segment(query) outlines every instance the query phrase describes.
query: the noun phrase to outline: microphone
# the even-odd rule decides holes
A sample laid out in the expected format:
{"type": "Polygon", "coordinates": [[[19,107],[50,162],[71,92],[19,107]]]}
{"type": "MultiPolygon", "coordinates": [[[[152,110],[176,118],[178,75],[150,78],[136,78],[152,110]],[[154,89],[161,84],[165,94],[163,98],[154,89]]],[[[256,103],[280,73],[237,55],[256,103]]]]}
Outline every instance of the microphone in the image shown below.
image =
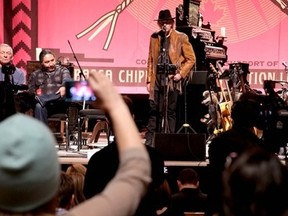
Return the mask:
{"type": "Polygon", "coordinates": [[[288,66],[286,62],[284,61],[283,60],[282,64],[286,69],[288,66]]]}
{"type": "Polygon", "coordinates": [[[2,73],[5,74],[9,74],[10,75],[14,73],[16,69],[15,65],[14,64],[10,62],[10,63],[2,65],[2,73]]]}

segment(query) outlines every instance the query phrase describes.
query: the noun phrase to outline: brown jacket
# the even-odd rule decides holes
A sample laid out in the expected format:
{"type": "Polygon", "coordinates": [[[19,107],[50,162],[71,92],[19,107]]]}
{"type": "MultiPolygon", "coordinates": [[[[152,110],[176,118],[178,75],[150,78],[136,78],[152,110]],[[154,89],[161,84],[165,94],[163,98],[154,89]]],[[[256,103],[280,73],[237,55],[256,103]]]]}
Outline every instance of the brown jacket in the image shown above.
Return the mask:
{"type": "MultiPolygon", "coordinates": [[[[196,61],[195,53],[187,35],[183,33],[173,29],[170,36],[169,56],[172,64],[176,65],[178,69],[177,69],[176,73],[180,73],[182,80],[188,75],[194,65],[196,61]]],[[[147,83],[150,83],[149,99],[152,100],[154,99],[154,89],[156,77],[157,69],[158,58],[160,51],[160,43],[161,37],[157,32],[151,35],[150,41],[147,67],[147,83]]],[[[182,92],[181,85],[182,87],[182,82],[178,82],[176,89],[182,92]]],[[[169,84],[174,81],[169,82],[169,84]]]]}

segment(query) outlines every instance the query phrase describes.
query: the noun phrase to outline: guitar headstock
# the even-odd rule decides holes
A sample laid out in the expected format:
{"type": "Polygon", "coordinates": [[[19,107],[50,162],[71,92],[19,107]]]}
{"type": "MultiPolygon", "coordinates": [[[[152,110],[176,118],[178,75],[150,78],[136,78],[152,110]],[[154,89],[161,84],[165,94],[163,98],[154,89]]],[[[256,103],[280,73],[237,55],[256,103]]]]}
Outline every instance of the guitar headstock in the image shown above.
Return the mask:
{"type": "Polygon", "coordinates": [[[209,66],[212,72],[216,73],[217,75],[218,73],[218,72],[214,65],[213,65],[210,61],[209,66]]]}

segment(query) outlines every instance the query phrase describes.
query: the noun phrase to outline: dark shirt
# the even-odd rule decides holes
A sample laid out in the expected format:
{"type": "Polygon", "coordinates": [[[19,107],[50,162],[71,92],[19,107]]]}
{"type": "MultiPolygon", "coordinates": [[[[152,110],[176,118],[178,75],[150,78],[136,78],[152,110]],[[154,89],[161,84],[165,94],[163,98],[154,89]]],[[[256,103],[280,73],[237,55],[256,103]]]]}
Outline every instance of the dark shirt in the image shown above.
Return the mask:
{"type": "MultiPolygon", "coordinates": [[[[99,151],[94,154],[90,159],[88,163],[85,177],[84,186],[84,196],[88,199],[102,191],[108,183],[115,175],[117,171],[119,163],[119,158],[117,145],[113,142],[99,151]]],[[[149,154],[151,160],[152,168],[152,182],[145,197],[142,200],[139,206],[135,215],[140,216],[148,215],[152,216],[156,214],[156,207],[157,205],[155,200],[154,189],[160,186],[164,180],[164,160],[160,157],[158,152],[153,148],[149,146],[145,145],[149,154]]]]}
{"type": "Polygon", "coordinates": [[[169,214],[167,215],[172,216],[176,216],[183,215],[184,212],[204,212],[206,211],[207,203],[207,194],[200,192],[202,191],[198,188],[183,188],[182,190],[177,193],[173,194],[172,196],[170,208],[168,210],[169,214]]]}
{"type": "Polygon", "coordinates": [[[209,164],[214,167],[221,171],[224,169],[225,162],[228,155],[233,152],[239,154],[249,148],[261,145],[261,141],[253,132],[246,128],[241,128],[233,127],[232,129],[222,133],[214,138],[211,143],[210,143],[208,152],[209,156],[209,164]]]}
{"type": "Polygon", "coordinates": [[[235,152],[238,156],[247,149],[262,145],[261,141],[253,132],[246,128],[244,128],[233,126],[233,128],[227,131],[220,134],[212,140],[209,146],[208,154],[209,156],[209,164],[208,168],[209,172],[209,181],[212,181],[208,185],[209,214],[210,215],[214,212],[220,212],[220,216],[222,211],[221,207],[222,205],[222,173],[225,167],[226,160],[230,153],[235,152]]]}
{"type": "Polygon", "coordinates": [[[13,70],[13,72],[4,74],[1,67],[0,68],[0,121],[7,117],[12,115],[16,113],[17,107],[16,109],[16,104],[21,104],[19,103],[14,104],[16,103],[15,102],[16,93],[18,93],[18,89],[15,87],[18,86],[23,85],[25,82],[25,77],[24,72],[20,69],[16,67],[13,70]]]}
{"type": "Polygon", "coordinates": [[[32,73],[31,74],[29,78],[28,85],[30,94],[31,93],[36,93],[36,91],[38,95],[47,95],[54,94],[58,91],[60,87],[65,86],[65,82],[71,80],[70,72],[69,71],[66,67],[61,67],[63,66],[56,65],[56,69],[55,70],[51,72],[47,72],[40,69],[37,70],[32,73]]]}
{"type": "Polygon", "coordinates": [[[161,38],[161,43],[158,60],[157,73],[156,77],[155,90],[163,90],[163,86],[164,87],[168,84],[167,79],[169,72],[168,64],[171,64],[169,53],[170,37],[166,38],[166,37],[164,34],[161,38]]]}

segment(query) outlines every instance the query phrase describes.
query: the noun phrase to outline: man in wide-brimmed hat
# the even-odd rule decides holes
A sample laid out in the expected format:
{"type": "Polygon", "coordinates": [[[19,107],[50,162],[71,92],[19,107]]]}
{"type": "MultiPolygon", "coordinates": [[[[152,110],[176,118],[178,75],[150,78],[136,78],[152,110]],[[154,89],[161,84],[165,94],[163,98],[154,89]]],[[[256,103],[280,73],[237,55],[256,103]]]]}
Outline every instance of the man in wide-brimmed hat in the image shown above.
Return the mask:
{"type": "Polygon", "coordinates": [[[175,17],[172,17],[170,11],[168,9],[159,11],[158,19],[155,20],[158,24],[160,31],[153,33],[150,39],[149,53],[147,67],[147,89],[149,93],[150,106],[149,119],[146,136],[146,145],[154,145],[152,142],[154,133],[157,132],[174,133],[176,125],[176,108],[178,95],[182,93],[182,89],[181,88],[183,79],[185,79],[190,72],[196,61],[195,53],[187,35],[174,29],[174,21],[175,17]]]}

